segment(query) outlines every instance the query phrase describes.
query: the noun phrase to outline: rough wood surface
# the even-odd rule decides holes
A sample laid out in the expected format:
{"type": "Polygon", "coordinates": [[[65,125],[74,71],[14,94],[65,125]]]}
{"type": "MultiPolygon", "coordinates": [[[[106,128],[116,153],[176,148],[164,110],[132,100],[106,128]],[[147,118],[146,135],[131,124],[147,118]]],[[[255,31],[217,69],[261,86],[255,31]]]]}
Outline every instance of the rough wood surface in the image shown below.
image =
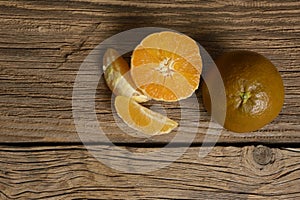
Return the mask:
{"type": "MultiPolygon", "coordinates": [[[[225,2],[220,0],[204,1],[191,0],[187,1],[141,0],[118,1],[94,0],[47,1],[21,0],[0,1],[0,144],[0,199],[245,199],[300,199],[300,150],[296,144],[300,144],[300,79],[300,2],[296,0],[268,0],[264,1],[234,0],[225,2]],[[184,151],[184,139],[190,136],[191,125],[198,121],[192,120],[190,125],[182,125],[184,130],[159,137],[145,138],[133,137],[122,132],[116,125],[110,103],[111,95],[103,81],[99,81],[95,101],[95,107],[99,123],[111,141],[121,143],[118,151],[114,152],[112,147],[105,144],[87,143],[85,147],[71,142],[97,142],[97,137],[79,138],[75,128],[72,112],[72,96],[73,86],[79,67],[88,54],[101,42],[114,34],[133,28],[149,26],[171,28],[191,36],[202,45],[215,58],[225,51],[245,49],[256,51],[268,57],[277,67],[283,77],[286,93],[284,108],[278,117],[271,123],[259,131],[249,134],[237,134],[222,130],[222,135],[219,139],[213,134],[206,134],[210,118],[203,108],[200,93],[195,97],[200,103],[200,123],[194,143],[180,158],[173,162],[172,158],[184,151]],[[142,169],[170,163],[170,165],[156,171],[146,173],[117,171],[99,161],[95,157],[99,158],[119,169],[125,166],[125,170],[142,169]],[[168,148],[170,155],[162,153],[150,158],[146,156],[150,152],[159,152],[164,144],[152,144],[169,142],[176,134],[183,137],[179,137],[179,143],[168,148]],[[204,158],[199,157],[199,151],[209,150],[211,147],[198,147],[206,135],[206,140],[211,142],[218,139],[219,144],[204,158]],[[120,154],[122,149],[142,157],[127,159],[129,154],[120,154]],[[272,143],[270,147],[260,146],[249,146],[249,142],[258,143],[272,143]],[[298,148],[282,148],[291,146],[298,148]]],[[[162,104],[169,117],[179,121],[181,116],[178,104],[162,104]]],[[[183,107],[192,116],[196,115],[192,105],[183,107]]]]}
{"type": "MultiPolygon", "coordinates": [[[[146,173],[126,173],[109,168],[97,160],[82,146],[32,147],[15,147],[1,146],[0,155],[1,159],[0,180],[0,199],[7,199],[199,199],[276,199],[295,200],[300,198],[300,158],[299,149],[286,149],[270,148],[270,158],[268,162],[259,164],[253,159],[253,151],[257,155],[256,147],[252,146],[241,147],[215,147],[206,158],[198,158],[199,147],[192,147],[180,158],[166,167],[157,171],[146,173]]],[[[158,150],[158,148],[126,148],[132,152],[141,154],[158,150]]],[[[158,163],[169,161],[158,156],[152,160],[145,159],[139,163],[154,162],[158,163]]],[[[90,148],[97,152],[111,149],[106,146],[95,146],[90,148]]],[[[126,167],[130,168],[137,160],[129,160],[126,167]]],[[[180,150],[180,146],[172,149],[175,153],[180,150]]],[[[106,159],[114,159],[112,156],[106,159]]]]}
{"type": "MultiPolygon", "coordinates": [[[[80,65],[89,52],[105,39],[117,33],[131,28],[152,26],[171,28],[191,36],[206,48],[214,58],[224,51],[240,49],[246,49],[256,51],[270,58],[277,67],[283,77],[286,93],[284,108],[277,118],[263,129],[252,134],[235,134],[224,130],[218,142],[262,142],[271,143],[300,142],[299,127],[300,95],[300,61],[299,57],[300,45],[300,2],[296,0],[280,1],[249,1],[237,0],[226,2],[220,0],[208,1],[97,1],[89,0],[77,1],[22,1],[0,1],[0,82],[0,142],[76,142],[80,141],[75,128],[72,113],[72,91],[75,78],[80,65]]],[[[110,93],[104,83],[100,82],[96,97],[96,107],[98,118],[107,120],[101,124],[111,140],[115,142],[168,142],[175,134],[148,139],[132,137],[127,135],[117,128],[111,114],[110,93]]],[[[210,118],[200,104],[201,116],[199,130],[194,142],[202,142],[205,135],[210,118]]],[[[179,119],[181,111],[174,105],[164,105],[168,108],[173,108],[169,114],[170,118],[179,119]]],[[[187,112],[194,114],[192,109],[187,108],[187,112]]],[[[186,127],[187,135],[190,127],[186,127]]]]}

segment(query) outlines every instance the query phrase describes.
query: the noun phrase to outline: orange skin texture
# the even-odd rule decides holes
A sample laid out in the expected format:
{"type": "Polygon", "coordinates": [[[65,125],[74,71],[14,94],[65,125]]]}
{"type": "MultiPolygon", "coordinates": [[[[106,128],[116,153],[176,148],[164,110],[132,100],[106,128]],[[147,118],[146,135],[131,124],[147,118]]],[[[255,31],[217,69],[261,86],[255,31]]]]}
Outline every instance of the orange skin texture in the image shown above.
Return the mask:
{"type": "MultiPolygon", "coordinates": [[[[219,109],[220,111],[212,117],[219,123],[223,120],[219,116],[223,115],[219,112],[225,112],[225,121],[222,125],[227,129],[231,131],[240,133],[256,131],[272,121],[277,117],[283,107],[284,99],[284,85],[281,77],[275,66],[265,57],[257,53],[249,51],[235,51],[224,54],[216,60],[216,64],[220,72],[224,84],[226,96],[226,109],[219,109]]],[[[207,84],[211,84],[210,86],[213,90],[217,90],[219,86],[213,83],[214,74],[209,74],[210,79],[202,87],[203,103],[208,112],[211,112],[212,103],[207,84]]],[[[216,107],[220,106],[216,100],[216,107]]]]}

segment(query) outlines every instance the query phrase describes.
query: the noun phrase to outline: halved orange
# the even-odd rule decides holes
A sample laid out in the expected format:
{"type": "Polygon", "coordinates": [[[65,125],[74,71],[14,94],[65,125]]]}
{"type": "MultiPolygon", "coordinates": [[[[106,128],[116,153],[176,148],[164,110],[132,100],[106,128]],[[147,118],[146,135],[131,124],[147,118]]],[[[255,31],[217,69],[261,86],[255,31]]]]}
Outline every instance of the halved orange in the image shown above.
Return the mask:
{"type": "Polygon", "coordinates": [[[176,101],[190,97],[198,87],[200,79],[200,75],[202,70],[202,61],[198,45],[194,40],[187,36],[179,33],[165,31],[151,34],[142,40],[140,44],[134,49],[131,61],[131,76],[136,86],[147,96],[156,100],[167,101],[176,101]]]}
{"type": "Polygon", "coordinates": [[[161,134],[168,133],[178,126],[178,123],[172,120],[167,117],[153,111],[139,104],[131,98],[123,96],[117,96],[115,99],[115,106],[117,113],[123,120],[127,125],[147,135],[156,135],[161,134]]]}

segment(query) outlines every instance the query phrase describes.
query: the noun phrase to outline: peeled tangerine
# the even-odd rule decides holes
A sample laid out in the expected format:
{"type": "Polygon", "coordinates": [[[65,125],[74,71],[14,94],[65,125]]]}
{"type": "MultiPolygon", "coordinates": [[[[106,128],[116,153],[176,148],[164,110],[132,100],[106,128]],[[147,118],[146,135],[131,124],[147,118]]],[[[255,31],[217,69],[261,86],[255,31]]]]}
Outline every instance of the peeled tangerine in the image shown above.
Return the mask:
{"type": "Polygon", "coordinates": [[[197,43],[189,37],[185,35],[168,31],[163,31],[165,32],[154,33],[144,38],[138,46],[134,50],[131,61],[131,76],[136,86],[146,95],[155,100],[172,102],[185,99],[191,96],[198,87],[200,79],[200,75],[202,70],[202,61],[197,43]]]}

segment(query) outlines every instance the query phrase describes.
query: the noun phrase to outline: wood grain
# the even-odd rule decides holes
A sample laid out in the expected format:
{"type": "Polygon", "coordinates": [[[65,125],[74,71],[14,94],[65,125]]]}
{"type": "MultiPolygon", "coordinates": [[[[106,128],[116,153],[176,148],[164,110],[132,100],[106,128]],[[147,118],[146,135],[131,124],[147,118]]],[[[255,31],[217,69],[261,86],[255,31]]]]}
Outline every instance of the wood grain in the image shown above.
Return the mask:
{"type": "MultiPolygon", "coordinates": [[[[299,113],[300,109],[299,99],[300,95],[300,61],[299,57],[300,47],[300,2],[296,0],[280,1],[247,1],[237,0],[226,2],[220,0],[208,1],[108,1],[95,1],[91,0],[77,1],[0,1],[0,78],[1,82],[0,91],[0,141],[5,143],[14,142],[81,142],[76,131],[72,114],[72,93],[74,81],[80,65],[91,50],[104,40],[112,35],[131,28],[152,26],[171,28],[184,33],[192,37],[206,48],[214,59],[224,51],[246,49],[256,51],[271,59],[278,68],[284,80],[286,95],[284,107],[279,116],[270,124],[259,131],[249,134],[236,134],[223,130],[218,142],[229,142],[300,143],[299,113]]],[[[117,127],[111,114],[110,93],[104,83],[100,81],[95,99],[97,116],[103,129],[110,139],[114,142],[126,143],[143,142],[169,142],[176,133],[164,136],[147,139],[132,137],[124,133],[117,127]],[[101,118],[106,120],[101,124],[101,118]]],[[[206,134],[210,118],[200,103],[200,123],[198,133],[194,142],[201,143],[206,134]]],[[[167,112],[172,119],[180,120],[180,109],[174,105],[165,104],[167,112]]],[[[185,112],[191,112],[191,116],[198,113],[187,107],[185,112]]],[[[189,134],[189,127],[185,127],[185,131],[179,134],[189,134]]],[[[198,94],[198,99],[201,104],[201,98],[198,94]]],[[[211,140],[216,138],[211,134],[211,140]]]]}
{"type": "MultiPolygon", "coordinates": [[[[199,147],[192,147],[180,158],[163,169],[146,173],[126,173],[114,170],[95,159],[90,152],[110,151],[110,146],[92,146],[88,152],[83,146],[29,147],[15,147],[1,146],[0,155],[1,159],[0,182],[0,199],[7,199],[199,199],[286,199],[300,199],[299,187],[300,181],[300,149],[287,149],[269,148],[272,157],[269,163],[259,164],[254,161],[253,152],[257,147],[252,146],[238,147],[215,147],[207,157],[198,158],[199,147]]],[[[141,154],[159,150],[158,148],[140,148],[126,147],[132,152],[141,154]]],[[[169,158],[163,160],[161,155],[151,160],[144,159],[138,163],[156,162],[159,166],[160,162],[168,162],[169,158]]],[[[129,159],[126,168],[132,167],[138,161],[129,159]]],[[[180,150],[180,146],[172,149],[175,153],[180,150]]],[[[115,158],[107,156],[107,160],[115,158]]]]}

